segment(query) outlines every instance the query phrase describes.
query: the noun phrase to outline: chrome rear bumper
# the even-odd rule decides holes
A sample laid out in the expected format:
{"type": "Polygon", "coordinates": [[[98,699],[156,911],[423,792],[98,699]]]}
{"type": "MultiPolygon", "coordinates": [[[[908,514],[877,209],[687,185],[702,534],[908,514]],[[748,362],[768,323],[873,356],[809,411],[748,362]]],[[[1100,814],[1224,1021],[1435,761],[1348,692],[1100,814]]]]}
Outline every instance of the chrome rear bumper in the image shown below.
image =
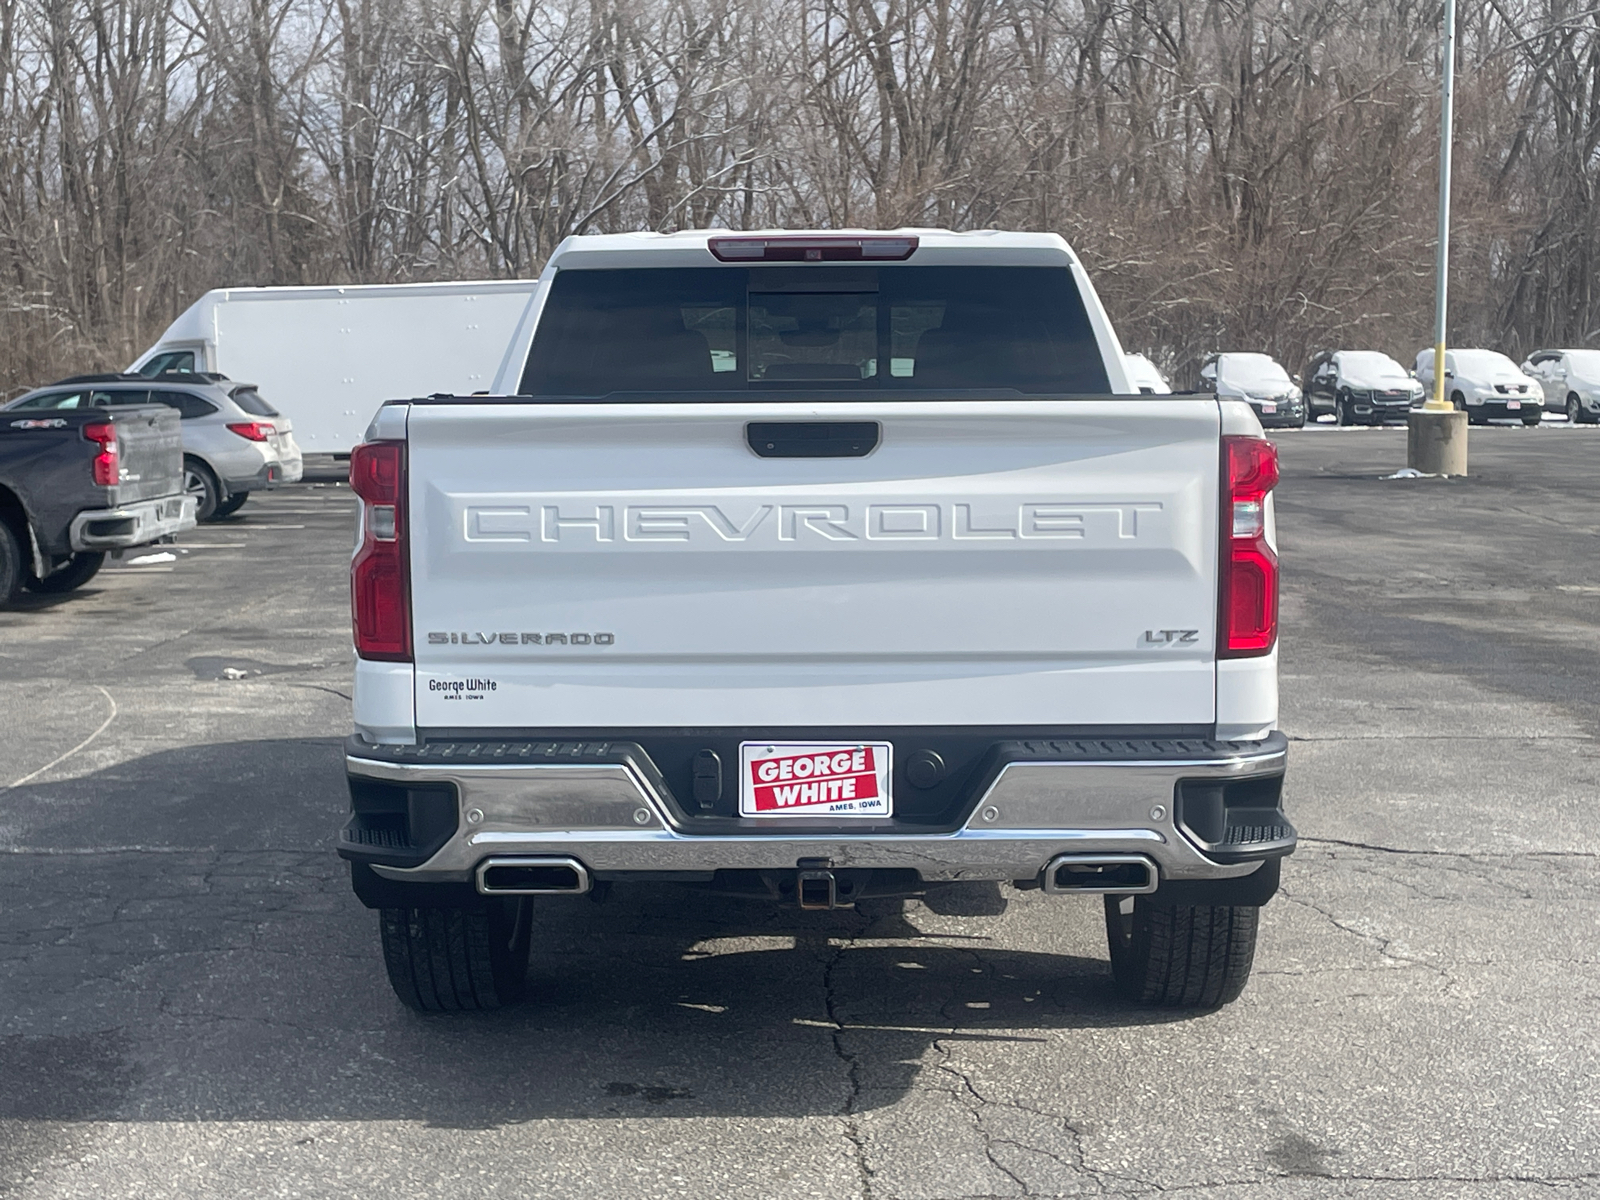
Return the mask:
{"type": "Polygon", "coordinates": [[[69,534],[71,548],[76,552],[112,550],[144,545],[196,527],[196,498],[179,494],[160,498],[135,502],[109,509],[81,512],[72,520],[69,534]]]}
{"type": "MultiPolygon", "coordinates": [[[[576,860],[596,878],[647,872],[697,874],[726,870],[795,870],[801,862],[832,868],[915,869],[925,881],[1034,879],[1059,855],[1106,854],[1148,856],[1167,880],[1222,880],[1251,874],[1261,861],[1217,861],[1221,847],[1202,844],[1184,824],[1178,811],[1179,781],[1230,782],[1283,775],[1287,741],[1278,733],[1259,743],[1226,743],[1222,753],[1151,760],[1011,762],[1002,767],[981,793],[960,829],[931,833],[833,827],[824,832],[799,832],[779,818],[732,833],[697,834],[635,762],[527,761],[523,755],[465,753],[447,758],[412,752],[420,761],[394,761],[407,753],[386,748],[346,755],[351,778],[414,788],[444,784],[455,789],[456,829],[428,859],[413,867],[384,864],[381,854],[356,844],[348,828],[340,852],[389,879],[425,883],[468,882],[485,858],[557,856],[576,860]]],[[[1261,858],[1285,854],[1282,840],[1261,858]]]]}

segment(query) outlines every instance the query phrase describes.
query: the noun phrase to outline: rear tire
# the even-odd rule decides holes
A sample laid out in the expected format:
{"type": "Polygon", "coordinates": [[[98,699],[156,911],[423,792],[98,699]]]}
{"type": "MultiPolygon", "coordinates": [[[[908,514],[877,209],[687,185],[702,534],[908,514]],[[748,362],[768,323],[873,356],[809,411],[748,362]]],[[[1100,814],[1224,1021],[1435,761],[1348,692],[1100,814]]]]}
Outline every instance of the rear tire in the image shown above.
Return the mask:
{"type": "Polygon", "coordinates": [[[1247,983],[1252,968],[1260,911],[1258,906],[1163,905],[1144,896],[1128,897],[1107,896],[1104,903],[1113,977],[1119,994],[1132,1003],[1157,1007],[1206,1009],[1219,1007],[1236,999],[1247,983]]]}
{"type": "Polygon", "coordinates": [[[250,494],[248,491],[232,493],[228,498],[217,505],[213,515],[213,519],[229,516],[238,511],[249,498],[250,494]]]}
{"type": "Polygon", "coordinates": [[[81,552],[73,554],[67,565],[58,569],[42,579],[30,577],[23,585],[30,591],[37,594],[64,594],[84,585],[92,579],[101,568],[106,556],[103,552],[81,552]]]}
{"type": "Polygon", "coordinates": [[[0,518],[0,609],[8,606],[15,598],[22,586],[27,574],[19,544],[14,532],[4,520],[0,518]]]}
{"type": "Polygon", "coordinates": [[[185,457],[184,462],[184,491],[196,499],[196,522],[206,522],[215,518],[221,495],[220,488],[211,470],[201,460],[185,457]]]}
{"type": "Polygon", "coordinates": [[[420,1013],[495,1010],[521,997],[527,968],[531,927],[531,904],[525,899],[496,901],[483,908],[400,908],[380,910],[380,929],[386,967],[393,990],[402,1003],[420,1013]]]}

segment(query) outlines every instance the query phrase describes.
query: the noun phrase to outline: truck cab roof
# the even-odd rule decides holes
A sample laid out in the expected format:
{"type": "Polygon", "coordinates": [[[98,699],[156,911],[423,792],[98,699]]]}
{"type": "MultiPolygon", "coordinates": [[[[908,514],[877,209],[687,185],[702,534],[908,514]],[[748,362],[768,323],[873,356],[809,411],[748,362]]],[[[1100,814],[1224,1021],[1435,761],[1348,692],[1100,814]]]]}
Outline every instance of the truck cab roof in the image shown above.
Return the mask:
{"type": "MultiPolygon", "coordinates": [[[[724,229],[682,231],[675,233],[640,232],[575,236],[565,239],[552,255],[545,270],[643,267],[749,265],[763,261],[797,261],[756,256],[731,260],[713,252],[713,243],[725,240],[749,243],[764,240],[775,242],[815,241],[843,245],[852,242],[884,243],[909,240],[914,248],[905,257],[879,257],[875,260],[887,264],[899,261],[920,265],[1079,266],[1079,260],[1066,241],[1057,234],[987,230],[967,232],[913,227],[888,230],[846,229],[822,231],[782,230],[735,231],[724,229]]],[[[825,261],[874,262],[874,255],[866,255],[825,261]]]]}

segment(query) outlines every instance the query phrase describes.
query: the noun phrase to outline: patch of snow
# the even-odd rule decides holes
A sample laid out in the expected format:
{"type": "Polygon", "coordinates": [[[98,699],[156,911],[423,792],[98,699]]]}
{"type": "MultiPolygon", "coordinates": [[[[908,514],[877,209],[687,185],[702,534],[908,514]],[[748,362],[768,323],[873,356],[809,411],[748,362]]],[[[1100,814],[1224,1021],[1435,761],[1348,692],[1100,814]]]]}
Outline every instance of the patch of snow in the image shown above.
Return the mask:
{"type": "Polygon", "coordinates": [[[151,565],[176,561],[178,556],[169,552],[161,552],[159,553],[142,555],[128,560],[128,565],[133,566],[151,565]]]}
{"type": "Polygon", "coordinates": [[[1443,478],[1442,474],[1424,473],[1413,468],[1407,467],[1391,475],[1380,477],[1384,480],[1432,478],[1443,478]]]}

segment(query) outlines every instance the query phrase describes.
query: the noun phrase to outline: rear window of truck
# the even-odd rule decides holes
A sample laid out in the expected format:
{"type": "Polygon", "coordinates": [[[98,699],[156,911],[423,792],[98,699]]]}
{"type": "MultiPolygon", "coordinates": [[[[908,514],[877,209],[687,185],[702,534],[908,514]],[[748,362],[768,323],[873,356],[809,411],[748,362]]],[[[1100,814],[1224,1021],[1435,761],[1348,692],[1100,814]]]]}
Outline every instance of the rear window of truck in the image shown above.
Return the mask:
{"type": "Polygon", "coordinates": [[[601,397],[616,392],[757,392],[776,389],[881,390],[1009,389],[1026,394],[1108,394],[1110,389],[1100,351],[1072,273],[1065,268],[963,266],[671,268],[559,271],[551,286],[518,391],[524,395],[601,397]]]}

